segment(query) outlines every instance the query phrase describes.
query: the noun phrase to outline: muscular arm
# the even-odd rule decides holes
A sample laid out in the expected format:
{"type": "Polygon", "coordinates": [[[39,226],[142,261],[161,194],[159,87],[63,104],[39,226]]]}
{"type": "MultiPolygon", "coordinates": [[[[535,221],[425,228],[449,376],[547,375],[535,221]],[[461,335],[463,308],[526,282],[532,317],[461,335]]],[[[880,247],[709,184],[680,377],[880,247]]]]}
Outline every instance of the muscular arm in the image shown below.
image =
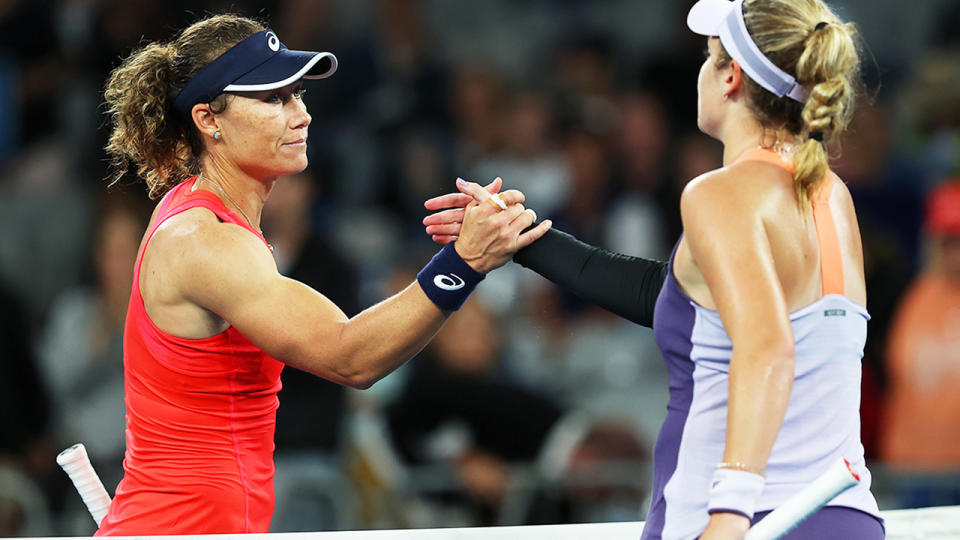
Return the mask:
{"type": "MultiPolygon", "coordinates": [[[[161,225],[151,243],[151,258],[164,263],[149,272],[161,298],[166,292],[166,305],[180,306],[180,317],[188,319],[199,311],[215,314],[221,330],[223,321],[233,326],[265,352],[279,360],[332,381],[360,388],[367,388],[421,350],[448,317],[415,281],[399,293],[350,318],[328,299],[302,283],[280,275],[272,256],[260,240],[241,227],[220,222],[205,210],[189,210],[161,225]]],[[[551,225],[546,222],[523,233],[534,217],[522,208],[523,193],[512,192],[503,196],[508,208],[503,211],[474,203],[466,208],[462,234],[455,245],[456,254],[476,272],[485,273],[505,263],[512,253],[541,237],[551,225]]]]}
{"type": "Polygon", "coordinates": [[[615,253],[581,242],[571,235],[552,229],[537,241],[516,253],[514,261],[534,271],[575,294],[635,323],[652,328],[654,306],[666,276],[667,266],[665,262],[637,258],[615,253]]]}
{"type": "Polygon", "coordinates": [[[417,353],[433,337],[448,315],[437,307],[415,282],[399,293],[349,318],[332,302],[306,285],[280,275],[271,256],[260,240],[239,227],[216,223],[201,225],[193,234],[182,238],[174,272],[184,298],[215,313],[236,328],[266,353],[286,363],[338,383],[360,388],[368,387],[417,353]]]}
{"type": "Polygon", "coordinates": [[[777,274],[762,216],[765,210],[762,183],[755,187],[725,171],[691,182],[680,201],[686,242],[707,284],[725,328],[733,343],[729,380],[729,397],[724,461],[743,463],[756,472],[763,472],[783,421],[790,395],[794,375],[793,338],[785,297],[777,274]]]}

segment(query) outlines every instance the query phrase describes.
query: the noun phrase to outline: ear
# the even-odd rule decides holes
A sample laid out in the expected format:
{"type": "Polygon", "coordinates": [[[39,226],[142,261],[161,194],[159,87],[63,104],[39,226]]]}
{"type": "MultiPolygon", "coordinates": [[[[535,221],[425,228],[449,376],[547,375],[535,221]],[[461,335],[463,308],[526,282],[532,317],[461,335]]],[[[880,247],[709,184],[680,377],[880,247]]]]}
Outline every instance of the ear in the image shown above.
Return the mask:
{"type": "Polygon", "coordinates": [[[195,125],[202,135],[213,139],[216,132],[221,131],[217,117],[210,108],[209,104],[205,103],[201,103],[193,106],[191,112],[191,116],[195,125]]]}
{"type": "Polygon", "coordinates": [[[743,84],[743,78],[741,66],[739,64],[736,60],[731,60],[728,71],[724,80],[723,96],[730,97],[741,89],[743,84]]]}

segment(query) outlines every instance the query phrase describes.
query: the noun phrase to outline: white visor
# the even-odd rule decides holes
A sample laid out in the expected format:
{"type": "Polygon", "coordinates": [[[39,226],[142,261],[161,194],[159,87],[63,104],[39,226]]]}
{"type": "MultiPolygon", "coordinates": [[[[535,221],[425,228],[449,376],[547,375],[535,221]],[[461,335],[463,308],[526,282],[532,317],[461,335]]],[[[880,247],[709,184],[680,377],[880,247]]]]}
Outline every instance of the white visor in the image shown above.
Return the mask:
{"type": "Polygon", "coordinates": [[[725,49],[749,77],[768,91],[779,97],[787,96],[796,101],[803,103],[807,98],[806,90],[791,76],[778,67],[761,52],[747,30],[743,15],[743,0],[699,0],[688,13],[687,22],[689,29],[698,34],[713,37],[719,37],[725,49]]]}

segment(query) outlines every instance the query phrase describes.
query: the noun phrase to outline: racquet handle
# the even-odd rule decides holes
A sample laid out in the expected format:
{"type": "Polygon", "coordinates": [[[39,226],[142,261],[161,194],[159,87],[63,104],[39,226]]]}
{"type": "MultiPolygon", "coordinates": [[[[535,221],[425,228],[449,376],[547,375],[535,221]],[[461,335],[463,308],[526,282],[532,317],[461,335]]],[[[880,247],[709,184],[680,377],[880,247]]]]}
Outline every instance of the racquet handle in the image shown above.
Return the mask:
{"type": "Polygon", "coordinates": [[[63,451],[56,458],[57,462],[69,476],[91,515],[99,527],[102,519],[108,511],[111,499],[91,464],[84,446],[81,442],[63,451]]]}
{"type": "Polygon", "coordinates": [[[850,467],[849,462],[841,458],[817,479],[786,501],[751,528],[745,536],[743,540],[777,540],[800,524],[805,519],[825,505],[836,496],[857,484],[860,478],[850,467]]]}

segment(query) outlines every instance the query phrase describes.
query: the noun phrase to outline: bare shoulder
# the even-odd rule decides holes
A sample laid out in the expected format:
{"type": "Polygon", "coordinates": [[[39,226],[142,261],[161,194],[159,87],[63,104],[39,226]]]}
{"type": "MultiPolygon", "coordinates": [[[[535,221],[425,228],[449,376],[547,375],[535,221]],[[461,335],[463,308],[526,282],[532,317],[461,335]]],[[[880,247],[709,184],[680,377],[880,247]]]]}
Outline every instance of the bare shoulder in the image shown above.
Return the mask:
{"type": "Polygon", "coordinates": [[[696,212],[718,212],[731,216],[735,213],[747,212],[760,215],[766,210],[774,211],[785,197],[792,197],[792,179],[788,173],[775,165],[758,161],[744,161],[706,173],[688,183],[681,196],[681,212],[686,218],[696,212]]]}
{"type": "Polygon", "coordinates": [[[191,208],[164,221],[157,229],[149,245],[150,259],[161,263],[164,272],[181,283],[190,283],[202,287],[213,281],[228,278],[230,269],[276,269],[274,261],[260,239],[242,227],[229,223],[221,222],[214,213],[205,208],[191,208]]]}
{"type": "Polygon", "coordinates": [[[845,212],[855,215],[855,207],[853,199],[848,187],[843,180],[834,174],[829,174],[827,178],[828,181],[833,181],[833,191],[834,199],[845,212]]]}

